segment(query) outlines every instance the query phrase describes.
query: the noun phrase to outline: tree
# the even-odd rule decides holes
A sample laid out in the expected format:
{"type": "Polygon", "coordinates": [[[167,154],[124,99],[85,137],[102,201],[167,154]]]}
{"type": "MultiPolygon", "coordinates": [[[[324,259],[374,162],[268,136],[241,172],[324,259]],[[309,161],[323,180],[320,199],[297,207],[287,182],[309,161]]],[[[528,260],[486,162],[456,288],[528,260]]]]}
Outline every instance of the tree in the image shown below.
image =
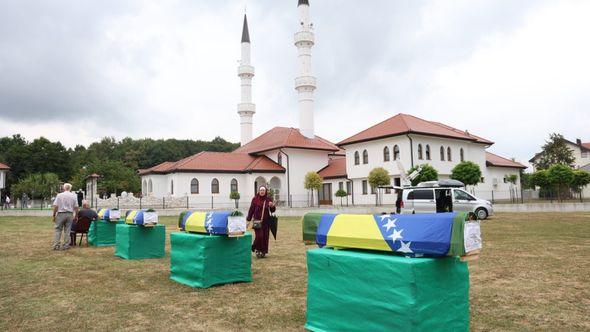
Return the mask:
{"type": "Polygon", "coordinates": [[[450,178],[463,182],[466,186],[471,185],[475,185],[480,182],[482,174],[480,169],[478,165],[470,161],[465,161],[458,164],[452,169],[450,178]]]}
{"type": "Polygon", "coordinates": [[[343,206],[343,197],[347,197],[348,193],[344,190],[342,189],[340,189],[336,191],[335,195],[336,197],[340,197],[341,201],[341,206],[343,206]]]}
{"type": "Polygon", "coordinates": [[[548,141],[543,145],[542,150],[539,156],[539,160],[535,164],[536,168],[540,170],[544,169],[548,169],[553,165],[560,164],[572,166],[575,161],[574,152],[567,147],[567,142],[561,134],[551,133],[548,141]]]}
{"type": "Polygon", "coordinates": [[[568,166],[563,164],[555,164],[548,169],[547,173],[549,182],[554,186],[556,186],[557,190],[558,200],[561,200],[561,190],[571,184],[574,178],[574,173],[572,169],[568,166]]]}
{"type": "Polygon", "coordinates": [[[376,189],[378,194],[376,198],[377,202],[379,202],[379,192],[378,188],[381,186],[390,185],[391,181],[391,179],[387,170],[381,167],[377,167],[370,171],[368,178],[368,181],[371,187],[376,189]]]}
{"type": "Polygon", "coordinates": [[[239,202],[240,196],[239,192],[235,191],[232,191],[229,198],[235,201],[235,204],[236,210],[239,206],[239,202]]]}
{"type": "Polygon", "coordinates": [[[542,188],[546,189],[546,188],[550,187],[551,183],[549,180],[548,175],[548,171],[546,170],[538,170],[531,175],[531,180],[533,185],[542,188]]]}
{"type": "Polygon", "coordinates": [[[533,179],[533,175],[532,173],[528,173],[522,172],[521,177],[521,185],[523,189],[534,189],[533,179]]]}
{"type": "Polygon", "coordinates": [[[573,178],[571,182],[572,189],[580,194],[580,201],[583,201],[582,194],[583,188],[589,184],[590,184],[590,172],[588,172],[584,170],[575,170],[573,171],[574,175],[573,178]]]}
{"type": "Polygon", "coordinates": [[[511,175],[506,174],[505,177],[506,181],[514,185],[515,185],[518,178],[519,177],[515,174],[509,174],[511,175]]]}
{"type": "Polygon", "coordinates": [[[314,198],[313,199],[313,194],[314,190],[320,190],[322,186],[323,182],[323,180],[321,176],[315,172],[309,172],[305,175],[304,182],[304,188],[309,190],[311,193],[311,206],[313,206],[314,198]]]}
{"type": "Polygon", "coordinates": [[[53,173],[36,173],[28,175],[28,176],[12,186],[12,191],[13,197],[20,197],[24,194],[26,194],[32,198],[49,199],[54,194],[58,192],[60,185],[60,181],[57,175],[53,173]]]}
{"type": "MultiPolygon", "coordinates": [[[[419,174],[416,178],[412,179],[411,182],[412,186],[416,186],[418,183],[428,181],[434,181],[438,180],[438,171],[433,167],[428,164],[422,164],[422,168],[419,174]]],[[[414,166],[408,170],[408,175],[415,171],[419,166],[414,166]]]]}

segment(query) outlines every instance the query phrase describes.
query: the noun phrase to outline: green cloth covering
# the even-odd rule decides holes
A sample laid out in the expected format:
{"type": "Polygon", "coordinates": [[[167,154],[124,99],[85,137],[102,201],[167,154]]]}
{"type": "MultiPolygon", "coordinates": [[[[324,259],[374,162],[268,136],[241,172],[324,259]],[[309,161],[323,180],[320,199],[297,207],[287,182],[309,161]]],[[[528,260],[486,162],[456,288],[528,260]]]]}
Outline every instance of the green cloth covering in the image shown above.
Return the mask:
{"type": "Polygon", "coordinates": [[[178,282],[192,287],[207,288],[213,285],[237,282],[252,282],[251,263],[251,251],[252,235],[248,233],[242,237],[228,237],[224,235],[197,234],[191,233],[177,232],[170,235],[171,249],[171,279],[178,282]]]}
{"type": "Polygon", "coordinates": [[[316,235],[318,226],[320,222],[321,218],[325,213],[306,213],[302,219],[302,223],[303,241],[306,243],[311,243],[316,244],[316,235]]]}
{"type": "Polygon", "coordinates": [[[453,219],[453,224],[451,236],[451,240],[448,256],[461,256],[465,255],[464,234],[464,227],[465,221],[468,216],[468,212],[461,212],[457,213],[453,219]]]}
{"type": "Polygon", "coordinates": [[[115,245],[116,241],[116,228],[117,224],[125,223],[123,220],[119,220],[116,222],[107,221],[103,220],[96,220],[91,223],[88,233],[88,243],[93,246],[111,246],[115,245]]]}
{"type": "Polygon", "coordinates": [[[116,245],[115,256],[127,259],[161,258],[165,256],[165,249],[166,233],[165,226],[160,224],[150,227],[146,227],[138,225],[130,225],[124,223],[116,225],[116,245]]]}
{"type": "Polygon", "coordinates": [[[469,274],[467,264],[455,257],[433,258],[412,258],[377,252],[345,250],[336,250],[324,248],[307,251],[308,280],[307,299],[307,321],[304,328],[315,331],[469,331],[469,274]]]}

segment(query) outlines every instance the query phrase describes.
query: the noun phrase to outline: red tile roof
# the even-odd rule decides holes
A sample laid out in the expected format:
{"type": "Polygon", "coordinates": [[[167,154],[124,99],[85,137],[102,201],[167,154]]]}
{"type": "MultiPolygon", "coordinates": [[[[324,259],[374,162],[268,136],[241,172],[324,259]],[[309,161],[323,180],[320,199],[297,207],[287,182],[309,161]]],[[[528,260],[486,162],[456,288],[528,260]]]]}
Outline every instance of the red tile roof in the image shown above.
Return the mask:
{"type": "Polygon", "coordinates": [[[1,163],[0,164],[0,170],[9,170],[10,168],[8,165],[1,163]]]}
{"type": "Polygon", "coordinates": [[[588,142],[580,144],[585,148],[589,150],[590,150],[590,142],[588,142]]]}
{"type": "Polygon", "coordinates": [[[486,151],[486,165],[489,166],[502,167],[519,168],[526,169],[527,167],[523,165],[522,164],[500,156],[494,154],[486,151]]]}
{"type": "Polygon", "coordinates": [[[301,134],[299,130],[295,128],[275,127],[244,145],[235,150],[234,152],[241,153],[246,153],[253,154],[281,148],[294,148],[318,150],[333,151],[335,152],[340,150],[336,145],[318,136],[312,139],[306,137],[301,134]]]}
{"type": "Polygon", "coordinates": [[[410,115],[400,113],[386,120],[356,134],[336,144],[339,146],[394,136],[409,134],[418,134],[442,137],[456,139],[467,140],[488,145],[494,144],[491,141],[471,134],[467,132],[437,122],[429,121],[410,115]]]}
{"type": "Polygon", "coordinates": [[[347,177],[346,168],[346,158],[338,156],[339,157],[334,157],[330,158],[328,165],[319,171],[318,170],[318,174],[324,179],[345,178],[347,177]]]}
{"type": "Polygon", "coordinates": [[[166,162],[147,169],[139,170],[139,175],[153,174],[162,174],[178,172],[201,172],[224,173],[270,172],[279,173],[285,172],[284,168],[265,156],[252,156],[246,153],[210,152],[201,152],[196,154],[175,162],[166,162]]]}

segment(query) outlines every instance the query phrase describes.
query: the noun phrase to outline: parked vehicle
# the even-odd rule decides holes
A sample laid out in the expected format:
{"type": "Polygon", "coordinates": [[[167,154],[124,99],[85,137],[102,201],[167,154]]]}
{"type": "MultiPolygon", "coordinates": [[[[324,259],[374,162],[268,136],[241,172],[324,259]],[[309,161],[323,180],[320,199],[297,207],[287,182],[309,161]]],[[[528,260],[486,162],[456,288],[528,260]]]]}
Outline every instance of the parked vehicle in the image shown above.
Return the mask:
{"type": "Polygon", "coordinates": [[[394,187],[398,196],[396,202],[397,213],[407,214],[420,213],[437,213],[458,211],[475,213],[478,219],[484,220],[489,216],[493,215],[493,208],[490,201],[478,198],[460,188],[464,186],[461,182],[453,180],[442,180],[440,181],[432,181],[421,183],[414,187],[394,187]]]}

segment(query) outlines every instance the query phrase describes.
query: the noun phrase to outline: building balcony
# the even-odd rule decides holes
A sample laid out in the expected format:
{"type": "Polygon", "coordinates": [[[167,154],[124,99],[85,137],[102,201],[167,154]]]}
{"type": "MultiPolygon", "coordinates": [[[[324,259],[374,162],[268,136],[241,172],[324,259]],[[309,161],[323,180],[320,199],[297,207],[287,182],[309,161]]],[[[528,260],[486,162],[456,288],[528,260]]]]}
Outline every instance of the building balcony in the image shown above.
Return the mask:
{"type": "Polygon", "coordinates": [[[315,88],[316,86],[316,78],[312,76],[300,76],[295,79],[295,86],[296,88],[303,87],[311,87],[315,88]]]}
{"type": "Polygon", "coordinates": [[[254,76],[255,71],[253,66],[247,65],[240,65],[238,68],[238,76],[246,75],[250,76],[254,76]]]}
{"type": "Polygon", "coordinates": [[[297,32],[294,36],[294,42],[296,46],[300,43],[311,43],[313,46],[315,42],[315,38],[313,33],[308,31],[299,31],[301,32],[297,32]]]}

